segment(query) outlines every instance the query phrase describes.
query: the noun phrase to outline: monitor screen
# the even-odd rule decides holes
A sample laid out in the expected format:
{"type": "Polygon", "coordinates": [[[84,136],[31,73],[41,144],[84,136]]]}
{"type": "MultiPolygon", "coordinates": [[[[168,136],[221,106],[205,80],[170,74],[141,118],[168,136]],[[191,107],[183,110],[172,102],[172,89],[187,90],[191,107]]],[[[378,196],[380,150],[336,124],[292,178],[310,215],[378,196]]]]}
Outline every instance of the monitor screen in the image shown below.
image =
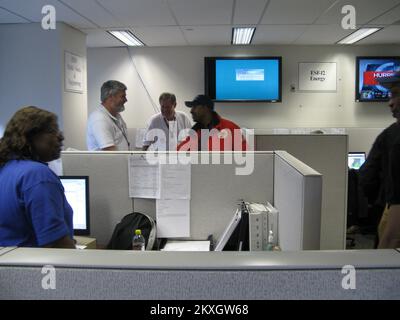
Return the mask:
{"type": "Polygon", "coordinates": [[[350,152],[348,155],[348,165],[349,169],[354,169],[358,170],[364,162],[365,162],[366,158],[365,152],[350,152]]]}
{"type": "Polygon", "coordinates": [[[362,102],[377,101],[389,101],[389,90],[378,83],[379,78],[389,77],[397,71],[400,71],[400,57],[356,57],[356,101],[362,102]]]}
{"type": "Polygon", "coordinates": [[[69,204],[73,210],[73,226],[75,235],[90,235],[90,226],[89,219],[90,215],[89,206],[89,181],[88,176],[60,176],[60,179],[65,191],[65,195],[69,204]]]}
{"type": "Polygon", "coordinates": [[[266,102],[281,102],[281,57],[242,57],[238,58],[230,57],[205,57],[205,94],[215,101],[238,102],[267,101],[266,102]]]}

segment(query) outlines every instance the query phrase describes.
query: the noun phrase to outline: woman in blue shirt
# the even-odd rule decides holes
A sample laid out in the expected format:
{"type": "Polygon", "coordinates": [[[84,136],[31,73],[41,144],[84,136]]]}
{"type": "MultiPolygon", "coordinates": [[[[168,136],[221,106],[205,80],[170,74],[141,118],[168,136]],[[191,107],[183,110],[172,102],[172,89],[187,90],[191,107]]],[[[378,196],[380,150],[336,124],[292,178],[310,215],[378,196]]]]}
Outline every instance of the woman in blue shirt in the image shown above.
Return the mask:
{"type": "Polygon", "coordinates": [[[31,106],[16,112],[7,125],[3,136],[0,140],[0,246],[41,247],[68,248],[74,248],[73,233],[72,210],[65,197],[63,187],[58,177],[48,167],[46,163],[60,157],[62,142],[64,138],[58,127],[56,114],[31,106]]]}

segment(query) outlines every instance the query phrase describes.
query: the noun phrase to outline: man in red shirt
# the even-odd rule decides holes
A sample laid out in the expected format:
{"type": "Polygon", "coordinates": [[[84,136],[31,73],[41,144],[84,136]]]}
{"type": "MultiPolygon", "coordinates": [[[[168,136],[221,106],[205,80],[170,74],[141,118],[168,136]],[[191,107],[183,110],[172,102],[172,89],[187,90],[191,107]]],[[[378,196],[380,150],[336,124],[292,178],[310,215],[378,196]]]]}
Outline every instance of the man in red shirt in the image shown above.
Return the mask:
{"type": "Polygon", "coordinates": [[[248,150],[246,140],[243,138],[241,130],[239,126],[232,122],[219,116],[214,110],[214,102],[208,97],[204,95],[198,95],[191,101],[186,101],[185,105],[191,108],[191,112],[193,119],[196,123],[192,128],[190,135],[177,146],[178,151],[244,151],[248,150]]]}

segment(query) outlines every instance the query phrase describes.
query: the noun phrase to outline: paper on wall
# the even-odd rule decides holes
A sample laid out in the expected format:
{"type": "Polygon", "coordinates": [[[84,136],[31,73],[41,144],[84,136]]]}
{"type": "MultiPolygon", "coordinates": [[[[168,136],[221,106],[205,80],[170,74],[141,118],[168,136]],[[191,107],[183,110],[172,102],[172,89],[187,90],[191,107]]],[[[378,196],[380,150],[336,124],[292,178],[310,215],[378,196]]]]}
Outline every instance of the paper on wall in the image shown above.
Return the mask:
{"type": "Polygon", "coordinates": [[[161,174],[161,191],[160,198],[165,200],[168,199],[190,199],[191,191],[191,164],[184,165],[180,164],[169,164],[160,166],[161,174]]]}
{"type": "Polygon", "coordinates": [[[190,200],[164,200],[160,199],[156,201],[156,209],[157,233],[157,237],[161,238],[176,237],[190,237],[190,200]]]}
{"type": "Polygon", "coordinates": [[[132,198],[136,197],[139,198],[160,198],[160,173],[159,164],[149,164],[145,158],[141,155],[131,155],[129,158],[129,196],[132,198]]]}

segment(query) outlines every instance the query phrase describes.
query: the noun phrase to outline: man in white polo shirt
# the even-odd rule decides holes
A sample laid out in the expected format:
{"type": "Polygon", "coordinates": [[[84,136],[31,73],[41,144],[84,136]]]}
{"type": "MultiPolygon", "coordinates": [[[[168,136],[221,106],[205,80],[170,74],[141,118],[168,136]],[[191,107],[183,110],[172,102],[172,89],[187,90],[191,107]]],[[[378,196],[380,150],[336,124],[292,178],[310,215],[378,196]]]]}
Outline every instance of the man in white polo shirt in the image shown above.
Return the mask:
{"type": "Polygon", "coordinates": [[[121,82],[114,80],[109,80],[102,85],[101,90],[101,104],[89,116],[87,127],[87,146],[89,151],[120,151],[129,150],[129,143],[127,135],[127,126],[120,114],[125,109],[124,105],[127,101],[126,96],[127,87],[121,82]]]}
{"type": "Polygon", "coordinates": [[[184,112],[176,111],[176,96],[171,93],[162,93],[159,98],[159,102],[161,107],[161,113],[158,113],[150,118],[143,142],[143,150],[148,150],[150,146],[152,150],[165,151],[169,150],[174,151],[178,150],[176,145],[186,137],[186,131],[192,127],[190,119],[184,112]]]}

